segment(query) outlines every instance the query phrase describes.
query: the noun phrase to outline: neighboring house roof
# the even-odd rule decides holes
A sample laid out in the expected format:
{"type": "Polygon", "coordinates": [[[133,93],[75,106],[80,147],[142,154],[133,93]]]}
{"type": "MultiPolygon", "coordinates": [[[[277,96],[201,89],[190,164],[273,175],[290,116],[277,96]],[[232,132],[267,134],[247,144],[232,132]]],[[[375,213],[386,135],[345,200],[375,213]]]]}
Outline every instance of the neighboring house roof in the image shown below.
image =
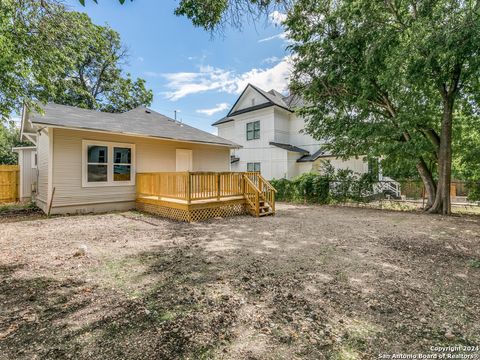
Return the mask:
{"type": "Polygon", "coordinates": [[[269,142],[270,145],[278,147],[288,151],[301,153],[309,155],[309,151],[306,150],[290,144],[286,144],[274,142],[269,142]]]}
{"type": "Polygon", "coordinates": [[[30,120],[33,124],[39,124],[49,126],[101,131],[130,135],[154,137],[158,138],[190,142],[205,143],[226,146],[234,148],[240,148],[238,144],[209,133],[179,122],[145,107],[139,107],[123,113],[109,113],[91,110],[83,109],[76,107],[49,103],[43,106],[44,114],[34,112],[28,116],[30,120]]]}
{"type": "Polygon", "coordinates": [[[314,153],[310,155],[305,155],[298,159],[297,158],[297,162],[311,162],[316,160],[321,157],[329,157],[333,155],[329,152],[321,148],[314,153]]]}
{"type": "Polygon", "coordinates": [[[299,96],[290,94],[292,95],[285,96],[276,90],[272,89],[268,92],[263,90],[258,87],[251,84],[248,84],[242,92],[230,110],[226,117],[218,120],[211,125],[216,126],[228,122],[235,120],[230,117],[237,115],[261,109],[272,106],[277,106],[291,112],[296,108],[303,105],[303,100],[299,96]],[[264,97],[268,102],[261,104],[234,111],[236,106],[248,88],[252,88],[264,97]]]}
{"type": "Polygon", "coordinates": [[[232,121],[234,121],[234,119],[233,118],[225,117],[221,119],[216,121],[216,122],[211,125],[214,126],[225,123],[232,121]]]}

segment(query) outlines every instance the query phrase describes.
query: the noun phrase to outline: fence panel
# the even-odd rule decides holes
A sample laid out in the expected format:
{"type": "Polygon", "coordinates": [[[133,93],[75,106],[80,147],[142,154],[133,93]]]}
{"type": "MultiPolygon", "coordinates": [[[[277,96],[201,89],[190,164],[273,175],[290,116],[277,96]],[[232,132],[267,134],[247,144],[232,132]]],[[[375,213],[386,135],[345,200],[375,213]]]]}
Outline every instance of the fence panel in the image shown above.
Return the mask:
{"type": "Polygon", "coordinates": [[[0,165],[0,203],[4,203],[13,202],[17,201],[19,196],[19,169],[18,165],[0,165]]]}

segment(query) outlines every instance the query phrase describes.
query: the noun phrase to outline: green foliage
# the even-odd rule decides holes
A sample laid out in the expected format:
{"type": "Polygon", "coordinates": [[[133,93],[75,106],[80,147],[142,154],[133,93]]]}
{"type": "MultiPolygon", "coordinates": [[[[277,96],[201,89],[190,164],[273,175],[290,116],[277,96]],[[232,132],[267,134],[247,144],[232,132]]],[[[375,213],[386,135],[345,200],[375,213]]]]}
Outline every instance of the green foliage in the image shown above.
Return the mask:
{"type": "Polygon", "coordinates": [[[271,183],[277,191],[276,199],[280,201],[317,203],[324,204],[332,202],[361,201],[368,201],[372,192],[373,179],[368,173],[361,176],[354,173],[350,170],[339,170],[335,171],[331,165],[327,163],[322,170],[322,174],[312,173],[305,173],[291,180],[283,179],[275,180],[271,180],[271,183]]]}
{"type": "Polygon", "coordinates": [[[23,143],[19,141],[19,131],[17,127],[7,122],[8,123],[2,124],[0,122],[0,164],[5,164],[10,165],[17,164],[17,154],[12,151],[12,148],[18,146],[25,146],[32,145],[27,143],[23,143]]]}
{"type": "Polygon", "coordinates": [[[153,99],[153,91],[145,89],[145,83],[143,79],[132,80],[130,74],[123,75],[121,67],[127,56],[127,52],[122,46],[119,34],[107,26],[94,25],[86,14],[75,12],[69,12],[61,9],[63,20],[77,30],[64,34],[57,33],[53,26],[47,29],[48,33],[52,34],[68,54],[69,60],[59,72],[49,75],[49,86],[45,86],[37,91],[38,98],[44,101],[49,101],[57,103],[110,112],[124,112],[141,105],[150,105],[153,99]]]}
{"type": "Polygon", "coordinates": [[[467,182],[467,187],[468,195],[467,199],[470,201],[480,201],[480,181],[476,180],[475,181],[471,181],[467,182]]]}
{"type": "Polygon", "coordinates": [[[469,266],[473,268],[480,269],[480,260],[474,259],[473,259],[469,261],[469,266]]]}
{"type": "Polygon", "coordinates": [[[262,15],[266,17],[275,9],[279,9],[285,12],[290,6],[293,0],[181,0],[178,6],[175,10],[175,15],[180,16],[185,16],[192,21],[193,25],[204,29],[211,32],[226,24],[239,28],[242,28],[242,21],[246,16],[251,19],[255,19],[262,15]]]}
{"type": "MultiPolygon", "coordinates": [[[[366,155],[370,157],[382,157],[388,173],[400,173],[411,178],[416,166],[425,175],[423,180],[431,184],[430,178],[441,177],[441,198],[448,197],[447,184],[450,174],[450,114],[455,113],[455,122],[463,122],[466,117],[479,118],[478,106],[480,69],[480,15],[477,2],[456,0],[424,1],[415,2],[355,0],[298,0],[286,20],[287,32],[293,43],[290,48],[295,55],[291,89],[303,97],[307,105],[298,112],[307,119],[306,131],[317,139],[329,139],[328,150],[339,156],[366,155]]],[[[435,202],[435,211],[440,211],[442,202],[435,202]]],[[[442,211],[448,213],[446,201],[442,211]]]]}
{"type": "Polygon", "coordinates": [[[369,200],[373,190],[373,178],[368,174],[358,175],[349,170],[339,169],[334,177],[331,181],[330,197],[333,202],[345,202],[349,201],[362,202],[369,200]]]}
{"type": "Polygon", "coordinates": [[[175,10],[175,15],[180,16],[185,16],[190,19],[195,26],[202,27],[206,30],[212,31],[221,21],[224,13],[228,7],[228,0],[181,0],[179,5],[175,10]]]}
{"type": "Polygon", "coordinates": [[[276,198],[280,201],[304,202],[319,203],[328,203],[329,185],[329,177],[311,173],[305,173],[291,180],[283,179],[270,181],[277,191],[276,198]]]}
{"type": "Polygon", "coordinates": [[[314,174],[304,174],[291,180],[284,179],[274,180],[271,181],[272,185],[277,189],[277,193],[276,197],[279,201],[300,202],[326,203],[328,195],[328,180],[324,177],[314,174]],[[326,188],[321,186],[322,183],[326,184],[326,188]]]}
{"type": "Polygon", "coordinates": [[[122,66],[127,54],[121,44],[119,34],[107,26],[94,25],[86,14],[68,11],[58,2],[47,0],[42,1],[30,0],[2,0],[0,4],[0,99],[0,114],[4,120],[13,112],[19,112],[24,103],[35,106],[32,100],[49,101],[93,109],[115,112],[124,111],[139,105],[149,105],[153,97],[152,91],[145,88],[145,81],[141,79],[133,80],[129,74],[123,75],[122,66]]]}

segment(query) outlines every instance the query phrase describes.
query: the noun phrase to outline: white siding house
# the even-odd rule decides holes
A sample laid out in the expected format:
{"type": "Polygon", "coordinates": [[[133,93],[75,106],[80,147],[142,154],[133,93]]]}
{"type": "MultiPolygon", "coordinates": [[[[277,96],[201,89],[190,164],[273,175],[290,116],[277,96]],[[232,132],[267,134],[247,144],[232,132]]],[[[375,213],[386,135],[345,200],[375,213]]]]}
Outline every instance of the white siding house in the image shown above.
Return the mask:
{"type": "Polygon", "coordinates": [[[324,142],[313,139],[310,135],[303,133],[304,125],[304,120],[295,114],[294,109],[299,103],[299,99],[293,96],[284,96],[275,90],[265,91],[249,84],[242,93],[227,115],[213,124],[217,127],[219,136],[241,145],[241,148],[231,150],[231,171],[240,171],[260,170],[266,179],[292,178],[306,172],[318,172],[321,168],[323,162],[329,160],[336,169],[350,169],[357,173],[368,173],[368,165],[362,157],[345,160],[336,158],[323,149],[324,142]]]}

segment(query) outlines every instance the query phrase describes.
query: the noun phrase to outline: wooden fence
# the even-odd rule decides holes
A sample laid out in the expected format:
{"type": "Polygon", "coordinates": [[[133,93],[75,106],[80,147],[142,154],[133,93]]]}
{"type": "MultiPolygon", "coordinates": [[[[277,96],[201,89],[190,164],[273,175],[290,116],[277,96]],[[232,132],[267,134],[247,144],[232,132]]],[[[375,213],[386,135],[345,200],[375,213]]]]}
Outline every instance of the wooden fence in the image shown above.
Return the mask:
{"type": "Polygon", "coordinates": [[[17,201],[19,196],[19,169],[18,165],[0,165],[0,203],[4,203],[13,202],[17,201]]]}

